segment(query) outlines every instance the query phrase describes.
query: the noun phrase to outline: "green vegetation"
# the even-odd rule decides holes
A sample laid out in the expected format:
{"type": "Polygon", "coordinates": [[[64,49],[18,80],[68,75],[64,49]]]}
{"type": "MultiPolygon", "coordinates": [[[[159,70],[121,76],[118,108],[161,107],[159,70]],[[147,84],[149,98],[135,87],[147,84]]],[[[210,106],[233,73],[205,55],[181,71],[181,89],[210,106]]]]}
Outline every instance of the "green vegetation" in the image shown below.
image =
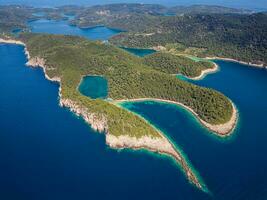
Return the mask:
{"type": "Polygon", "coordinates": [[[27,34],[22,34],[21,39],[26,43],[32,57],[38,56],[44,58],[48,67],[47,72],[50,77],[61,77],[62,83],[62,92],[63,98],[68,98],[80,103],[94,113],[98,113],[99,116],[107,116],[109,129],[110,133],[117,135],[127,134],[137,136],[151,134],[157,136],[156,132],[142,120],[130,113],[103,100],[93,100],[82,95],[77,90],[77,88],[83,75],[101,75],[107,78],[109,85],[109,98],[116,100],[122,99],[143,98],[157,98],[176,101],[180,102],[192,108],[198,114],[201,119],[212,124],[219,124],[227,122],[230,118],[232,114],[232,107],[230,101],[220,93],[210,89],[200,87],[180,80],[170,75],[154,69],[146,65],[143,59],[132,55],[116,47],[98,42],[92,42],[79,37],[57,35],[27,34]]]}
{"type": "Polygon", "coordinates": [[[176,53],[191,55],[202,57],[210,56],[227,57],[247,62],[267,65],[267,13],[254,13],[250,11],[216,6],[206,6],[200,5],[185,7],[179,7],[167,8],[163,6],[150,4],[111,4],[105,5],[88,7],[70,6],[63,6],[56,9],[48,8],[34,8],[19,6],[0,6],[0,34],[11,34],[13,30],[17,29],[28,30],[27,21],[43,18],[60,20],[68,18],[64,14],[76,15],[69,23],[82,27],[89,27],[99,25],[103,25],[112,28],[122,29],[127,31],[113,37],[110,42],[118,46],[138,48],[148,48],[156,46],[165,46],[178,44],[184,47],[184,51],[176,51],[176,53]],[[35,16],[31,14],[40,12],[44,14],[43,16],[35,16]],[[178,16],[163,16],[167,13],[173,13],[178,16]]]}
{"type": "Polygon", "coordinates": [[[0,6],[0,35],[3,34],[11,34],[13,30],[18,29],[26,29],[26,21],[31,19],[32,17],[31,13],[28,9],[27,7],[21,6],[0,6]]]}
{"type": "Polygon", "coordinates": [[[175,55],[168,53],[164,53],[158,52],[160,53],[155,53],[144,57],[144,61],[146,65],[150,66],[155,69],[162,72],[170,74],[181,74],[188,77],[195,77],[200,75],[203,70],[213,67],[213,63],[208,61],[199,61],[197,62],[189,58],[182,56],[175,55]]]}
{"type": "MultiPolygon", "coordinates": [[[[251,11],[240,9],[236,9],[218,6],[195,5],[187,7],[183,6],[179,6],[168,8],[161,5],[152,4],[124,3],[119,4],[114,4],[93,6],[91,7],[76,8],[77,17],[72,23],[80,27],[89,27],[98,25],[102,25],[109,26],[115,28],[119,28],[131,31],[143,30],[148,27],[157,25],[156,21],[160,18],[162,19],[169,14],[174,15],[188,14],[211,13],[236,13],[243,14],[252,13],[251,11]]],[[[73,8],[69,8],[69,9],[73,11],[73,8]]]]}
{"type": "MultiPolygon", "coordinates": [[[[267,65],[267,13],[256,13],[251,15],[229,14],[203,14],[187,15],[171,17],[166,17],[154,16],[154,22],[149,21],[149,23],[146,22],[147,18],[143,16],[139,23],[145,24],[147,27],[140,31],[140,28],[133,29],[130,27],[129,32],[125,32],[113,37],[110,41],[116,45],[137,48],[148,48],[156,46],[166,46],[172,44],[181,44],[187,52],[193,52],[197,56],[203,57],[210,56],[227,57],[247,62],[251,62],[257,64],[262,64],[267,65]],[[144,33],[154,33],[149,35],[144,33]]],[[[123,22],[126,24],[130,24],[131,17],[123,22]]]]}

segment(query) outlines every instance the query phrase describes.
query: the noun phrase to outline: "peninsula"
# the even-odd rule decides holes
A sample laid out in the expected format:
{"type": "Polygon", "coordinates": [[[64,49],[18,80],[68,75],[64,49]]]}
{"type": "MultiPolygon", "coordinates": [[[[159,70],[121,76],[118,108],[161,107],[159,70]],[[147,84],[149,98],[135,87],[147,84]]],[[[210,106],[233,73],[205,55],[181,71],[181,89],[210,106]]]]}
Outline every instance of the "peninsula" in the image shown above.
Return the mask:
{"type": "Polygon", "coordinates": [[[207,125],[220,136],[224,136],[229,133],[235,126],[231,123],[228,129],[220,129],[221,124],[229,124],[234,116],[236,119],[236,114],[235,109],[230,100],[220,93],[210,89],[200,87],[180,80],[169,74],[157,70],[150,66],[146,65],[144,59],[132,55],[114,46],[100,42],[92,42],[80,37],[58,35],[36,34],[27,33],[20,36],[19,41],[9,39],[0,41],[9,43],[22,44],[26,46],[26,53],[29,60],[27,64],[33,66],[39,66],[43,68],[46,76],[49,80],[60,82],[60,105],[67,107],[78,115],[83,117],[88,124],[90,124],[93,129],[106,134],[106,142],[110,147],[117,148],[130,148],[137,149],[144,148],[154,152],[162,153],[174,158],[182,168],[189,180],[200,189],[204,189],[204,187],[187,160],[182,154],[177,147],[172,144],[163,133],[153,127],[143,119],[136,115],[114,104],[115,100],[128,99],[156,99],[173,102],[185,106],[207,125]],[[103,76],[108,80],[109,88],[109,92],[108,97],[114,100],[114,102],[100,99],[91,99],[82,95],[77,89],[81,79],[86,75],[99,75],[103,76]],[[213,130],[214,125],[220,128],[213,130]]]}

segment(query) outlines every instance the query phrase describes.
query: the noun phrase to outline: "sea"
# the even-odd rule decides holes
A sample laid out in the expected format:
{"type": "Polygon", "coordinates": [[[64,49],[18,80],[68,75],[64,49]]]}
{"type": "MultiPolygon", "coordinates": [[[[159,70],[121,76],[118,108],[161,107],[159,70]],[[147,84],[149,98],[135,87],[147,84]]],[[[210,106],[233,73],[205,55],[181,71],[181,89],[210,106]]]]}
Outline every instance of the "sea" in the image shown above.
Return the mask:
{"type": "MultiPolygon", "coordinates": [[[[67,109],[59,107],[58,93],[59,85],[45,79],[41,69],[26,67],[26,57],[22,46],[6,44],[0,44],[0,192],[0,199],[7,200],[18,200],[99,199],[109,199],[124,200],[147,199],[160,200],[164,199],[195,200],[267,200],[267,125],[267,70],[230,62],[215,60],[220,68],[219,72],[206,76],[203,80],[197,81],[185,80],[201,86],[215,89],[223,93],[233,101],[239,112],[239,119],[237,127],[231,137],[226,139],[221,139],[204,128],[192,114],[179,106],[148,101],[144,102],[126,104],[125,108],[142,115],[147,120],[165,133],[184,153],[206,185],[210,192],[204,192],[198,189],[188,181],[179,167],[169,158],[145,151],[124,150],[119,151],[106,147],[104,135],[95,132],[81,118],[77,117],[67,109]]],[[[102,26],[101,33],[95,30],[82,30],[82,34],[88,38],[105,40],[112,35],[110,29],[102,26]]],[[[33,32],[40,32],[55,33],[54,21],[44,23],[36,21],[32,27],[33,32]]],[[[61,29],[62,33],[80,35],[80,31],[73,30],[77,27],[70,26],[66,29],[61,29]]],[[[139,51],[134,51],[137,56],[139,51]]]]}

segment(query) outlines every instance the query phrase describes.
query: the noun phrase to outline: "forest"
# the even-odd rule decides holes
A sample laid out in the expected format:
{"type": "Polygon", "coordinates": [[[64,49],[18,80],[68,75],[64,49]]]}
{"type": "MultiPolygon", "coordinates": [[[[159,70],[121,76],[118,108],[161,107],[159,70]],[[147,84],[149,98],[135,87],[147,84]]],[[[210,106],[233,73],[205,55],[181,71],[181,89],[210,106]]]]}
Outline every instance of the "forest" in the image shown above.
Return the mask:
{"type": "MultiPolygon", "coordinates": [[[[226,122],[231,118],[233,111],[231,103],[227,97],[220,93],[214,90],[197,86],[187,82],[178,79],[174,76],[163,72],[145,64],[145,60],[130,54],[119,48],[109,44],[104,44],[101,42],[93,42],[80,37],[71,36],[35,34],[25,33],[20,36],[20,39],[25,42],[32,57],[40,57],[46,59],[47,73],[50,78],[56,77],[60,77],[62,81],[61,85],[63,98],[68,98],[86,104],[89,110],[94,110],[102,115],[107,115],[109,120],[109,126],[112,130],[115,127],[124,125],[117,122],[122,120],[121,113],[131,119],[130,114],[114,106],[110,103],[104,100],[93,100],[80,94],[77,89],[81,79],[85,75],[100,75],[105,77],[108,81],[109,87],[108,98],[115,100],[125,99],[146,98],[156,98],[180,102],[192,108],[198,115],[203,120],[211,124],[221,124],[226,122]]],[[[139,134],[145,132],[141,131],[129,130],[131,134],[139,134]]],[[[123,134],[120,128],[113,133],[123,134]]]]}

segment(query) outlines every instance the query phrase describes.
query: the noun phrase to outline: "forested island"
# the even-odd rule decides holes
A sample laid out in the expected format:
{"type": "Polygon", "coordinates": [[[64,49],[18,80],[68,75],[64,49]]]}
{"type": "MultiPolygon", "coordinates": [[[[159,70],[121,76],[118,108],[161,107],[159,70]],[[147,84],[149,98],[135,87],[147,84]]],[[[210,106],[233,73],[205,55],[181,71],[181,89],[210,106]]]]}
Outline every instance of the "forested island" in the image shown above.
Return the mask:
{"type": "Polygon", "coordinates": [[[108,27],[126,31],[119,34],[110,39],[110,42],[118,46],[138,48],[148,48],[167,49],[171,53],[196,56],[201,57],[234,59],[259,66],[267,66],[267,41],[266,37],[267,33],[267,16],[266,12],[257,12],[241,9],[236,9],[218,6],[206,6],[202,5],[188,6],[179,6],[168,8],[160,5],[148,4],[111,4],[88,7],[82,6],[63,6],[55,8],[36,8],[21,6],[0,6],[0,34],[9,34],[18,29],[28,32],[27,22],[33,20],[41,19],[68,20],[67,16],[74,16],[69,20],[69,24],[84,28],[92,27],[102,25],[108,27]]]}
{"type": "Polygon", "coordinates": [[[255,13],[251,11],[212,6],[200,6],[167,8],[159,5],[133,4],[115,4],[89,7],[66,6],[55,8],[35,8],[19,6],[0,6],[0,42],[13,43],[24,45],[29,60],[28,65],[42,67],[47,79],[60,83],[60,105],[67,107],[86,121],[93,129],[106,134],[106,143],[113,148],[129,148],[138,149],[143,148],[155,152],[166,154],[176,160],[181,166],[189,180],[199,188],[204,188],[199,178],[179,149],[159,130],[154,127],[141,117],[123,108],[120,103],[126,101],[145,101],[149,100],[166,102],[182,106],[194,114],[201,123],[218,136],[224,137],[230,135],[236,124],[237,118],[237,111],[233,103],[223,94],[212,89],[201,87],[179,79],[173,75],[181,74],[189,78],[197,78],[202,77],[204,72],[213,72],[217,70],[217,65],[206,59],[194,59],[194,57],[216,57],[229,58],[266,67],[267,59],[267,38],[267,17],[266,13],[255,13]],[[62,35],[38,34],[30,33],[30,29],[27,25],[27,21],[42,19],[67,20],[69,24],[84,28],[102,25],[126,31],[111,38],[109,42],[91,41],[81,37],[62,35]],[[81,94],[78,89],[82,78],[88,75],[101,76],[108,80],[108,95],[106,99],[92,99],[81,94]],[[141,58],[124,51],[121,47],[152,48],[159,52],[141,58]],[[14,35],[14,31],[19,29],[22,33],[18,36],[14,35]],[[67,19],[67,15],[75,16],[71,19],[67,19]]]}
{"type": "MultiPolygon", "coordinates": [[[[27,48],[26,52],[29,59],[28,65],[35,66],[40,66],[44,69],[46,76],[49,80],[60,82],[60,104],[69,108],[78,115],[82,116],[94,129],[106,133],[106,141],[109,146],[116,148],[144,148],[169,155],[175,159],[182,167],[190,181],[200,188],[204,189],[198,178],[194,173],[183,156],[179,151],[160,131],[156,129],[143,119],[136,115],[120,107],[117,102],[128,100],[156,99],[164,101],[175,102],[191,109],[201,121],[214,126],[225,124],[230,121],[232,117],[236,115],[233,105],[224,95],[211,89],[203,88],[180,80],[169,74],[157,70],[150,66],[146,65],[144,59],[136,57],[112,45],[89,41],[83,38],[71,36],[34,34],[27,33],[20,35],[19,41],[2,40],[11,43],[24,44],[27,48]],[[109,89],[108,97],[113,100],[91,99],[82,95],[77,89],[83,76],[90,74],[102,76],[108,79],[109,89]]],[[[224,135],[231,131],[235,123],[226,132],[218,133],[224,135]]]]}

